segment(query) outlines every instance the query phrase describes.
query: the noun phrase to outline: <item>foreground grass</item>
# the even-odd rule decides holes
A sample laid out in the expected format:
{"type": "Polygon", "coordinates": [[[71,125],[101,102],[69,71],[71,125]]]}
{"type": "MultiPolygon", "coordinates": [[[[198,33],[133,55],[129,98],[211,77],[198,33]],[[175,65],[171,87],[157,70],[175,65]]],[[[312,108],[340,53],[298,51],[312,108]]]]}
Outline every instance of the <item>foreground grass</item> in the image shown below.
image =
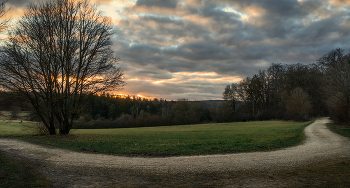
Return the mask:
{"type": "Polygon", "coordinates": [[[17,159],[6,157],[0,153],[0,187],[6,188],[7,187],[19,187],[17,188],[26,187],[50,187],[50,181],[33,167],[33,165],[28,164],[24,161],[17,159]]]}
{"type": "Polygon", "coordinates": [[[350,137],[350,126],[346,125],[341,125],[334,123],[328,123],[327,126],[329,129],[338,134],[343,136],[350,137]]]}
{"type": "MultiPolygon", "coordinates": [[[[129,176],[143,177],[142,185],[132,185],[128,187],[191,187],[195,188],[206,187],[294,187],[322,187],[326,188],[333,187],[349,187],[350,183],[350,158],[334,158],[336,159],[320,161],[298,167],[278,170],[260,171],[243,171],[207,172],[195,173],[191,174],[187,173],[171,173],[161,174],[130,171],[123,171],[124,176],[129,176]]],[[[113,177],[119,178],[114,185],[119,186],[123,179],[113,175],[113,177]]]]}
{"type": "Polygon", "coordinates": [[[303,183],[303,187],[349,187],[350,183],[350,158],[335,158],[331,160],[320,161],[301,167],[291,170],[287,170],[279,172],[280,174],[285,176],[285,179],[293,177],[293,179],[303,183]]]}
{"type": "Polygon", "coordinates": [[[304,138],[303,129],[313,122],[302,122],[268,121],[258,121],[254,122],[242,122],[232,123],[210,124],[185,125],[177,126],[153,127],[113,129],[87,129],[73,130],[71,135],[63,136],[51,136],[15,135],[6,136],[31,142],[54,146],[72,150],[109,154],[133,156],[161,156],[194,155],[228,153],[275,150],[281,148],[293,146],[301,143],[304,138]]]}
{"type": "Polygon", "coordinates": [[[26,128],[24,127],[24,123],[25,125],[32,124],[32,122],[23,122],[22,124],[20,120],[0,120],[0,135],[11,135],[16,134],[27,135],[32,133],[30,131],[26,131],[26,128]]]}

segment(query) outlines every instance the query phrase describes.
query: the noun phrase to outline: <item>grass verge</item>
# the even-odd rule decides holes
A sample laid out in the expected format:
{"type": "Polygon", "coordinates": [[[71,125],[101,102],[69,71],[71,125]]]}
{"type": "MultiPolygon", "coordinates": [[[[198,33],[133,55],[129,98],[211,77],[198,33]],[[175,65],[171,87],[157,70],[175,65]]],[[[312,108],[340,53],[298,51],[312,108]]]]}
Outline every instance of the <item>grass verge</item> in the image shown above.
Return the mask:
{"type": "Polygon", "coordinates": [[[34,168],[33,165],[27,164],[25,161],[17,159],[7,157],[0,153],[0,187],[6,188],[7,187],[16,187],[20,188],[29,187],[50,187],[51,184],[49,180],[43,175],[34,168]]]}
{"type": "Polygon", "coordinates": [[[136,128],[110,129],[87,129],[73,130],[72,134],[65,136],[55,135],[57,136],[12,135],[2,136],[16,138],[26,141],[73,150],[109,154],[133,156],[166,156],[189,155],[197,155],[227,153],[247,152],[256,151],[268,151],[293,146],[299,144],[303,141],[304,137],[303,131],[306,126],[313,122],[264,121],[258,121],[254,122],[243,122],[212,124],[185,125],[177,126],[152,127],[136,128]]]}
{"type": "MultiPolygon", "coordinates": [[[[57,171],[64,172],[66,176],[73,177],[90,177],[84,180],[85,185],[92,185],[95,187],[170,187],[190,187],[194,188],[209,187],[294,187],[349,187],[350,183],[350,158],[340,158],[328,159],[315,162],[302,166],[290,168],[277,169],[265,171],[213,171],[215,172],[204,171],[199,173],[189,172],[170,172],[163,173],[144,169],[135,170],[127,169],[92,167],[84,167],[82,166],[73,168],[63,167],[57,171]]],[[[74,178],[67,181],[74,181],[74,178]]]]}
{"type": "Polygon", "coordinates": [[[327,126],[329,129],[338,134],[346,137],[350,137],[350,126],[345,125],[341,125],[333,123],[328,123],[327,126]]]}

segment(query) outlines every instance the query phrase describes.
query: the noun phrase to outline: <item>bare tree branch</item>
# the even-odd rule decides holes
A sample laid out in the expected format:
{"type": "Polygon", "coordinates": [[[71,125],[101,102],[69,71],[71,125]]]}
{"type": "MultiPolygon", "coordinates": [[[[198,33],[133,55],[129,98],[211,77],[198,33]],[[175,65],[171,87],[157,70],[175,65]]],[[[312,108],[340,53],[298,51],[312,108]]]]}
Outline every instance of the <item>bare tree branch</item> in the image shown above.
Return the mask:
{"type": "MultiPolygon", "coordinates": [[[[6,44],[3,54],[3,61],[0,65],[0,80],[0,84],[9,91],[16,91],[26,96],[43,116],[42,121],[53,122],[53,118],[57,120],[61,134],[68,134],[73,125],[73,121],[77,116],[85,103],[88,95],[120,89],[123,85],[123,72],[116,64],[120,59],[113,54],[111,38],[112,28],[108,19],[100,15],[95,6],[90,4],[87,0],[78,1],[68,0],[53,0],[45,3],[30,5],[16,27],[10,33],[10,39],[6,44]],[[41,113],[40,109],[45,109],[45,113],[41,113]]],[[[48,129],[52,129],[53,125],[47,124],[48,129]]]]}

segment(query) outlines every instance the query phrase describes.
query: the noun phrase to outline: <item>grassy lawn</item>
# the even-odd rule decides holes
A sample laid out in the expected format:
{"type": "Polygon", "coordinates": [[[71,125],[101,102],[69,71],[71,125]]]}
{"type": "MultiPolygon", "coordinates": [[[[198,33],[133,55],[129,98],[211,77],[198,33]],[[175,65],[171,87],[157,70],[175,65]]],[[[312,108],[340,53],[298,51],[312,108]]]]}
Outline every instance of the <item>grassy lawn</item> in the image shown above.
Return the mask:
{"type": "Polygon", "coordinates": [[[194,188],[209,187],[289,187],[293,188],[300,187],[320,188],[343,187],[349,187],[350,183],[350,160],[346,159],[336,158],[337,159],[330,160],[318,161],[304,166],[280,170],[258,171],[244,171],[206,172],[190,174],[183,173],[151,174],[136,172],[124,172],[122,173],[141,176],[146,183],[144,187],[190,187],[194,188]],[[254,182],[260,184],[254,186],[254,182]]]}
{"type": "Polygon", "coordinates": [[[50,181],[44,176],[40,173],[34,169],[33,165],[29,165],[24,161],[12,158],[6,157],[0,153],[0,187],[6,188],[7,187],[50,187],[50,181]]]}
{"type": "Polygon", "coordinates": [[[0,135],[12,135],[16,134],[25,135],[31,134],[31,132],[25,130],[25,127],[24,129],[23,124],[29,124],[33,122],[26,122],[20,123],[20,121],[18,120],[0,120],[0,135]]]}
{"type": "Polygon", "coordinates": [[[312,122],[304,122],[266,121],[257,121],[255,122],[242,122],[232,123],[210,124],[185,125],[177,126],[152,127],[136,128],[106,129],[86,129],[72,130],[71,134],[67,136],[44,136],[22,135],[10,135],[13,134],[22,134],[21,125],[15,124],[5,124],[0,122],[0,135],[3,134],[2,137],[11,137],[31,142],[54,146],[72,150],[109,154],[133,156],[161,156],[194,155],[228,153],[275,150],[281,148],[293,146],[301,143],[304,138],[303,129],[312,122]]]}
{"type": "Polygon", "coordinates": [[[343,136],[350,137],[350,126],[346,125],[340,125],[333,123],[328,123],[327,125],[329,129],[336,133],[341,135],[343,136]]]}

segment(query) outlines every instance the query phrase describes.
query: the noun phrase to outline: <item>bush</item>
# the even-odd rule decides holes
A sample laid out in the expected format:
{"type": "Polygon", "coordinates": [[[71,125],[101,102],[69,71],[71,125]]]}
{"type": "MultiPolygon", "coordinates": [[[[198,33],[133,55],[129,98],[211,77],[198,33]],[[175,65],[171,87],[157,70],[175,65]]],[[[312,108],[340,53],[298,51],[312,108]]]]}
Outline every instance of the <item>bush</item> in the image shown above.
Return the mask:
{"type": "Polygon", "coordinates": [[[290,93],[290,97],[286,100],[286,118],[289,119],[297,121],[306,121],[310,119],[309,115],[311,111],[312,107],[312,106],[310,102],[308,94],[304,92],[302,88],[296,88],[290,93]]]}
{"type": "Polygon", "coordinates": [[[48,135],[49,134],[48,130],[44,125],[42,122],[33,122],[29,123],[23,123],[23,128],[24,126],[23,130],[25,131],[32,132],[34,134],[44,135],[48,135]]]}
{"type": "Polygon", "coordinates": [[[350,112],[349,105],[347,102],[345,95],[343,93],[339,93],[329,98],[328,103],[328,105],[330,109],[330,116],[332,120],[338,123],[341,123],[350,124],[350,112]]]}

